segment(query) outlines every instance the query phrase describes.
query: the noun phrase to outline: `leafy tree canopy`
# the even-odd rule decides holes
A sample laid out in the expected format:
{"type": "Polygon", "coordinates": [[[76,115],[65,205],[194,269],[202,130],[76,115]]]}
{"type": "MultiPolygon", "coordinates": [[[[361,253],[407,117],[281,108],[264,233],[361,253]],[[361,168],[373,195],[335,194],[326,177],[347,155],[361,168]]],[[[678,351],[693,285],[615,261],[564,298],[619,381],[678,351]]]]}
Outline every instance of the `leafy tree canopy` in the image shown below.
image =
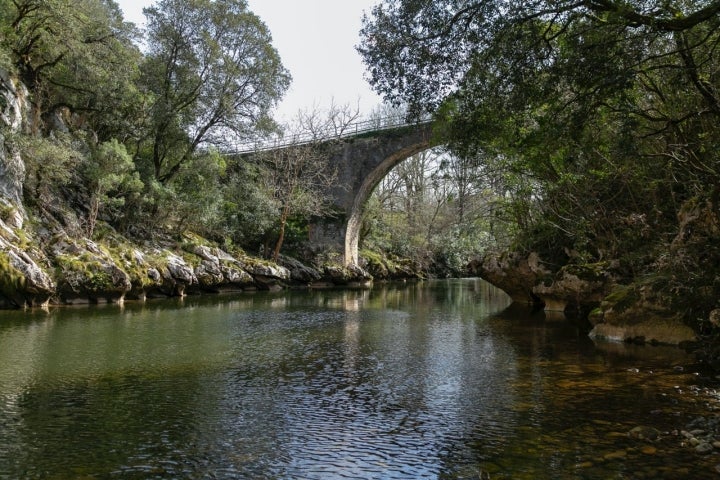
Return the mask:
{"type": "Polygon", "coordinates": [[[118,122],[122,109],[134,95],[133,81],[140,54],[132,42],[137,33],[133,25],[124,21],[119,7],[113,0],[2,0],[0,4],[0,47],[10,54],[12,63],[32,95],[36,129],[40,128],[40,117],[64,107],[83,116],[84,125],[96,130],[111,128],[109,123],[118,122]]]}
{"type": "Polygon", "coordinates": [[[599,260],[614,255],[635,256],[631,261],[648,262],[649,244],[676,234],[678,205],[699,194],[720,200],[720,162],[718,158],[720,101],[720,2],[704,0],[647,0],[632,2],[617,0],[540,1],[490,0],[386,0],[364,18],[361,43],[358,48],[368,66],[370,83],[388,99],[397,103],[408,102],[411,112],[434,112],[451,147],[465,157],[481,155],[485,162],[502,163],[503,181],[516,178],[529,187],[515,202],[526,217],[520,224],[522,234],[531,238],[533,249],[542,241],[555,261],[567,261],[568,257],[599,260]]]}
{"type": "Polygon", "coordinates": [[[395,103],[408,102],[413,112],[434,111],[442,105],[441,113],[460,121],[456,132],[466,143],[471,139],[485,141],[511,129],[515,138],[523,137],[539,120],[576,129],[587,117],[594,117],[600,107],[630,115],[633,121],[642,122],[647,133],[673,127],[697,115],[720,114],[715,55],[720,36],[720,2],[696,0],[682,1],[650,0],[635,2],[612,0],[553,1],[444,0],[432,2],[417,0],[387,0],[365,17],[359,49],[369,69],[369,80],[376,90],[395,103]]]}
{"type": "Polygon", "coordinates": [[[145,89],[152,94],[148,138],[152,168],[156,179],[162,182],[169,181],[202,145],[220,145],[273,127],[268,112],[288,87],[291,77],[284,68],[276,51],[272,46],[270,33],[262,21],[248,9],[245,0],[161,0],[157,5],[145,10],[148,21],[148,54],[142,68],[142,82],[145,89]]]}

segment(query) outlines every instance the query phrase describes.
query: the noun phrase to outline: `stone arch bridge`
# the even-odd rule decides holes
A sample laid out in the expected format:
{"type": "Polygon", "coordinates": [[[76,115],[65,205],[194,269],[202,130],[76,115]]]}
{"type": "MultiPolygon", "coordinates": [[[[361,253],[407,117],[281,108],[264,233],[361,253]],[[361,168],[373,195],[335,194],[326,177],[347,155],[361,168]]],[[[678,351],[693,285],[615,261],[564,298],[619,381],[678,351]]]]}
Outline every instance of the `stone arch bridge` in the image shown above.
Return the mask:
{"type": "MultiPolygon", "coordinates": [[[[430,121],[416,124],[395,126],[376,129],[353,130],[351,134],[345,135],[340,138],[334,137],[320,144],[327,144],[330,164],[337,168],[337,180],[329,192],[335,211],[339,213],[336,218],[327,218],[315,219],[310,225],[310,241],[313,245],[334,247],[344,252],[344,264],[349,265],[358,264],[358,246],[364,206],[377,185],[394,167],[409,157],[434,146],[432,139],[432,129],[430,121]]],[[[291,145],[276,145],[259,149],[266,150],[286,148],[291,145]]],[[[251,154],[251,151],[237,152],[242,155],[251,154]]]]}

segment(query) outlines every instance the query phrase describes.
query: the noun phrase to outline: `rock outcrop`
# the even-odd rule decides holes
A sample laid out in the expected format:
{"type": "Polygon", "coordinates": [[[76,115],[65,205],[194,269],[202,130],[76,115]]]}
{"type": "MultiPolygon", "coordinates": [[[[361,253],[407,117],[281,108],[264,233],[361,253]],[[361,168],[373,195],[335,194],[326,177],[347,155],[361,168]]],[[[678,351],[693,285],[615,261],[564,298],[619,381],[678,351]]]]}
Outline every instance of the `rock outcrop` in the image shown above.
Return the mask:
{"type": "Polygon", "coordinates": [[[421,279],[423,276],[419,269],[412,266],[409,261],[394,260],[377,253],[366,250],[361,250],[359,258],[360,266],[372,276],[374,280],[398,280],[421,279]]]}
{"type": "Polygon", "coordinates": [[[17,133],[21,131],[27,108],[28,92],[22,84],[14,79],[5,71],[0,68],[0,210],[2,221],[11,226],[17,228],[22,227],[25,214],[22,202],[22,191],[25,172],[25,167],[18,151],[7,145],[2,131],[17,133]]]}
{"type": "Polygon", "coordinates": [[[577,312],[583,315],[591,311],[589,319],[593,327],[590,336],[598,340],[643,342],[665,344],[678,344],[696,340],[694,329],[683,323],[683,316],[667,307],[654,289],[647,285],[618,286],[617,266],[611,263],[602,263],[579,265],[567,265],[554,272],[550,271],[535,253],[525,256],[515,253],[489,255],[472,263],[469,268],[479,276],[508,293],[515,302],[521,303],[542,304],[547,311],[577,312]]]}
{"type": "Polygon", "coordinates": [[[546,281],[552,282],[553,278],[552,272],[545,267],[536,253],[525,255],[514,252],[506,252],[499,254],[495,253],[489,254],[482,258],[473,260],[468,267],[471,273],[480,277],[499,288],[508,294],[514,302],[537,305],[543,304],[541,300],[534,292],[534,287],[546,281]]]}
{"type": "Polygon", "coordinates": [[[367,284],[373,278],[361,268],[327,265],[320,271],[287,257],[283,258],[283,265],[247,256],[242,252],[229,253],[194,235],[174,245],[136,245],[113,233],[99,243],[82,237],[72,238],[56,226],[56,232],[44,240],[30,242],[44,245],[44,249],[34,248],[30,251],[19,246],[24,241],[0,220],[0,308],[17,308],[47,304],[79,304],[115,302],[192,294],[255,290],[274,290],[290,286],[345,285],[367,284]]]}
{"type": "Polygon", "coordinates": [[[22,308],[28,306],[39,306],[47,304],[50,298],[56,291],[55,282],[42,266],[44,258],[42,254],[33,249],[24,250],[17,246],[22,240],[8,230],[6,226],[0,222],[0,262],[0,306],[7,308],[22,308]]]}
{"type": "Polygon", "coordinates": [[[632,285],[617,285],[612,291],[589,316],[589,320],[594,326],[590,334],[591,338],[602,340],[643,343],[676,344],[697,341],[697,336],[693,329],[684,323],[681,314],[672,311],[662,304],[654,291],[646,286],[632,285]]]}
{"type": "Polygon", "coordinates": [[[57,268],[57,295],[61,303],[73,304],[78,303],[107,303],[123,302],[126,293],[132,288],[130,276],[121,268],[117,264],[109,254],[93,241],[87,239],[75,240],[63,235],[53,243],[52,248],[53,263],[57,268]]]}
{"type": "Polygon", "coordinates": [[[470,263],[469,270],[506,292],[515,302],[536,305],[543,305],[545,310],[562,312],[570,310],[577,311],[587,310],[598,305],[611,288],[615,281],[611,266],[606,263],[564,266],[555,272],[548,268],[537,253],[532,252],[527,255],[511,252],[512,253],[491,254],[470,263]]]}
{"type": "Polygon", "coordinates": [[[371,283],[373,279],[372,275],[357,265],[344,266],[339,264],[325,264],[322,268],[322,276],[321,280],[328,284],[354,287],[361,286],[365,286],[371,283]]]}
{"type": "Polygon", "coordinates": [[[288,270],[290,274],[290,281],[294,284],[305,285],[309,285],[322,279],[321,273],[316,269],[308,266],[293,258],[285,256],[281,256],[279,260],[280,264],[288,270]]]}
{"type": "Polygon", "coordinates": [[[562,267],[551,279],[547,278],[541,283],[532,288],[533,294],[539,298],[544,305],[544,310],[563,312],[570,310],[577,312],[588,311],[599,304],[609,292],[615,282],[615,278],[609,265],[604,263],[597,264],[569,265],[562,267]]]}

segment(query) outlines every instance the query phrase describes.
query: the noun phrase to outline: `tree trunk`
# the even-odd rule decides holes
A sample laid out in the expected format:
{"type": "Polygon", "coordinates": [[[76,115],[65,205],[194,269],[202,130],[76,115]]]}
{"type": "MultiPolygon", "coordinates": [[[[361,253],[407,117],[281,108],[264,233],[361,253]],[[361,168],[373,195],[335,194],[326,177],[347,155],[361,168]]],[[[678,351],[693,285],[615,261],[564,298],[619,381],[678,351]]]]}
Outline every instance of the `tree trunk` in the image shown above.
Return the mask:
{"type": "Polygon", "coordinates": [[[90,203],[87,221],[87,229],[86,234],[88,238],[92,239],[97,220],[99,213],[100,204],[98,196],[100,194],[94,193],[91,198],[90,203]]]}
{"type": "Polygon", "coordinates": [[[281,215],[280,222],[278,239],[275,246],[272,257],[273,261],[277,262],[279,257],[280,251],[284,240],[285,230],[286,225],[289,214],[289,206],[284,206],[281,215]]]}

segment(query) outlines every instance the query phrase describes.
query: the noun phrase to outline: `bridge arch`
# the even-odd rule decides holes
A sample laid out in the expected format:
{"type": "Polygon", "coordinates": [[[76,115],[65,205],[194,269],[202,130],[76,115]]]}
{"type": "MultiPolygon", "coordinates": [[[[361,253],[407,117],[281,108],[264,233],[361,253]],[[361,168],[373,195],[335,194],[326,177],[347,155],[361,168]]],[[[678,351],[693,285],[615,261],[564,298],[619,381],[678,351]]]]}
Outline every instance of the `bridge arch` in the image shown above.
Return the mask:
{"type": "MultiPolygon", "coordinates": [[[[343,214],[326,218],[316,218],[311,225],[309,242],[316,246],[329,246],[333,249],[343,251],[345,265],[358,264],[358,245],[363,212],[366,203],[373,191],[382,179],[397,165],[411,156],[435,146],[432,136],[432,123],[427,121],[415,124],[406,124],[356,128],[339,137],[333,135],[325,142],[318,143],[328,145],[328,162],[337,172],[337,183],[327,191],[335,211],[343,214]]],[[[286,144],[257,145],[235,151],[235,155],[252,155],[259,151],[283,149],[303,142],[303,139],[294,139],[286,144]]]]}
{"type": "Polygon", "coordinates": [[[365,175],[359,186],[354,192],[354,197],[349,207],[345,229],[344,242],[344,259],[345,265],[357,265],[359,261],[359,239],[362,220],[365,205],[376,187],[389,172],[396,166],[406,159],[416,154],[433,147],[429,135],[423,135],[418,140],[407,145],[402,148],[391,153],[381,161],[375,168],[365,175]]]}

